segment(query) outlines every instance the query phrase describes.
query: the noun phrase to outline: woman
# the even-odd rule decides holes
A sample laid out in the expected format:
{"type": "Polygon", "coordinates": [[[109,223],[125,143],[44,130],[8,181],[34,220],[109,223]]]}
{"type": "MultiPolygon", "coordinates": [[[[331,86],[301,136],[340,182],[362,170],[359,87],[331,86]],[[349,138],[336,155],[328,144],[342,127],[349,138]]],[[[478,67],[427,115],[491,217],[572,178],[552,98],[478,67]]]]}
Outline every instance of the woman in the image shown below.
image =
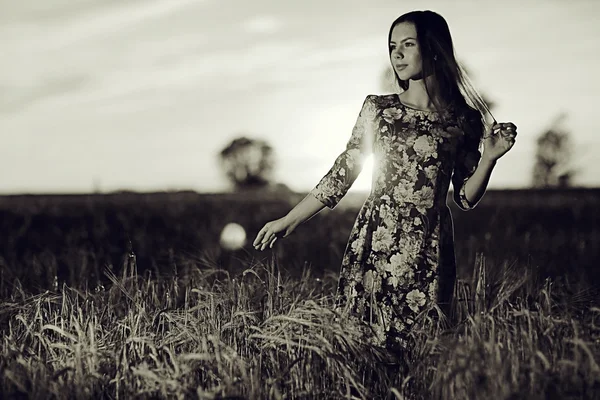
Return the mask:
{"type": "Polygon", "coordinates": [[[343,259],[336,296],[336,307],[350,316],[367,322],[374,333],[372,343],[399,350],[406,348],[409,331],[417,315],[435,303],[448,314],[456,275],[452,218],[446,200],[451,181],[454,189],[453,199],[461,210],[470,210],[477,205],[484,193],[496,161],[512,148],[517,132],[514,123],[495,123],[490,127],[485,126],[482,112],[485,105],[465,79],[455,58],[453,44],[447,23],[439,14],[429,11],[416,11],[405,14],[394,21],[389,32],[389,55],[401,93],[366,97],[346,148],[337,158],[333,166],[310,193],[284,217],[267,223],[257,235],[253,245],[260,251],[272,246],[278,238],[290,235],[297,226],[309,219],[325,207],[333,209],[346,193],[360,172],[364,158],[370,154],[375,157],[371,191],[360,211],[351,232],[343,259]],[[469,98],[473,106],[468,105],[465,96],[469,98]]]}

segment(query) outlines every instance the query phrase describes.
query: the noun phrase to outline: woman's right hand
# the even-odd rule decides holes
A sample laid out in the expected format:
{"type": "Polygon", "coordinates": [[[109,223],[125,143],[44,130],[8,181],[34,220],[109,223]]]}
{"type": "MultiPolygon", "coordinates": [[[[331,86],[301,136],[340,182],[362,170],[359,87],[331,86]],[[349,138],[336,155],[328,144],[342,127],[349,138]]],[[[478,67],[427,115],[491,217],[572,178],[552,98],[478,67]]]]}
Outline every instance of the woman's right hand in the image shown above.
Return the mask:
{"type": "Polygon", "coordinates": [[[264,226],[259,232],[253,243],[254,248],[261,251],[268,246],[272,249],[275,242],[278,238],[283,238],[289,236],[296,227],[288,221],[285,216],[282,218],[268,222],[264,226]]]}

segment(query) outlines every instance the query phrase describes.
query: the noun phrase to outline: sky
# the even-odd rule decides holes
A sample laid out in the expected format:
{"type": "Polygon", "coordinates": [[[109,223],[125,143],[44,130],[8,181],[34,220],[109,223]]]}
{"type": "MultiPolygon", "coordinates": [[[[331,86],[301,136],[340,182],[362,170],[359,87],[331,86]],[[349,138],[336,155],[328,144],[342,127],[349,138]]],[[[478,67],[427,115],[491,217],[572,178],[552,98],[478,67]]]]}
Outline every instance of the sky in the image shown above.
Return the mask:
{"type": "MultiPolygon", "coordinates": [[[[391,21],[407,11],[428,9],[442,14],[449,24],[458,58],[467,66],[477,89],[496,103],[493,113],[499,122],[512,122],[519,128],[515,147],[497,162],[489,188],[523,188],[529,186],[537,136],[549,127],[562,111],[567,115],[561,126],[571,132],[575,151],[575,166],[581,171],[575,180],[576,185],[600,187],[600,159],[592,150],[600,144],[596,118],[600,89],[600,23],[600,2],[593,0],[416,1],[404,0],[305,0],[301,1],[225,0],[0,0],[0,140],[0,194],[186,190],[216,192],[227,189],[227,182],[219,167],[217,153],[236,137],[247,136],[266,140],[275,150],[277,165],[275,180],[297,191],[308,191],[320,180],[346,145],[364,98],[369,94],[384,94],[380,77],[389,63],[386,40],[391,21]]],[[[367,165],[351,190],[368,190],[371,182],[367,165]]]]}

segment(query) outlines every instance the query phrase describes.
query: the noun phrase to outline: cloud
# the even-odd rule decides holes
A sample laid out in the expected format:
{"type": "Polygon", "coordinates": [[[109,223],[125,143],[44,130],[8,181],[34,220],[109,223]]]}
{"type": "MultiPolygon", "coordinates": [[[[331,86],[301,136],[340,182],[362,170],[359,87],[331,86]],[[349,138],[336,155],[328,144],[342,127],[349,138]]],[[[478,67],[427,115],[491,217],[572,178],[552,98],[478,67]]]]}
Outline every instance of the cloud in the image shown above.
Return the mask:
{"type": "Polygon", "coordinates": [[[79,75],[75,74],[67,76],[50,78],[33,88],[27,89],[17,88],[7,85],[1,89],[2,93],[0,97],[0,114],[13,112],[21,110],[38,102],[51,98],[56,95],[61,95],[79,90],[88,82],[88,77],[84,75],[79,75]]]}
{"type": "MultiPolygon", "coordinates": [[[[75,102],[80,105],[87,103],[106,103],[118,98],[145,93],[152,90],[177,91],[193,88],[200,91],[202,87],[214,89],[250,87],[267,83],[282,83],[298,81],[310,76],[310,71],[319,71],[328,66],[335,64],[351,63],[367,59],[379,53],[372,37],[335,48],[321,48],[318,43],[313,43],[303,40],[265,40],[244,49],[223,49],[207,54],[190,51],[198,45],[199,38],[190,36],[187,40],[183,37],[180,41],[169,40],[142,43],[131,51],[126,53],[127,46],[113,47],[105,45],[96,49],[97,59],[90,59],[84,52],[72,54],[69,58],[59,59],[46,65],[47,70],[34,70],[29,76],[41,75],[38,79],[38,88],[31,89],[30,93],[39,95],[45,106],[62,107],[75,102]],[[56,74],[70,67],[80,74],[86,73],[89,78],[80,90],[43,92],[47,82],[58,79],[48,75],[53,69],[56,74]],[[176,46],[179,51],[174,51],[171,46],[176,46]]],[[[28,102],[40,104],[40,98],[28,98],[28,102]]]]}
{"type": "Polygon", "coordinates": [[[126,29],[130,29],[137,24],[146,23],[153,19],[166,17],[171,13],[185,7],[194,6],[204,3],[204,0],[154,0],[109,7],[101,11],[93,10],[85,14],[79,14],[77,18],[70,22],[62,22],[55,32],[49,34],[44,42],[49,50],[71,45],[77,42],[86,41],[99,36],[107,36],[126,29]]]}
{"type": "Polygon", "coordinates": [[[376,45],[381,38],[377,35],[334,47],[330,46],[323,46],[319,43],[305,40],[291,40],[283,38],[275,40],[263,41],[242,51],[235,49],[207,54],[203,59],[202,73],[207,81],[218,82],[222,85],[236,86],[241,84],[248,88],[258,85],[273,82],[289,82],[300,81],[314,71],[322,71],[328,67],[346,64],[350,67],[354,63],[360,63],[381,55],[381,49],[376,45]]]}
{"type": "Polygon", "coordinates": [[[264,15],[262,16],[257,16],[249,19],[242,23],[242,28],[249,33],[266,34],[273,34],[280,30],[283,25],[283,21],[273,16],[264,15]]]}

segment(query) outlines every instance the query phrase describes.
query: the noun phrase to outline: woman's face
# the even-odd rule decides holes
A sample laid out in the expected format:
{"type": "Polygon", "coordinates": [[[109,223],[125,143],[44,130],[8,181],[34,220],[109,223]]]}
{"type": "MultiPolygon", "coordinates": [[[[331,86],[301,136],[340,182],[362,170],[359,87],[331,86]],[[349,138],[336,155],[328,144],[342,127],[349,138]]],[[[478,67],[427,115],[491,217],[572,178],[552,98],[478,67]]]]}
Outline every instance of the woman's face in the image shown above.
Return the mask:
{"type": "Polygon", "coordinates": [[[406,81],[410,79],[420,79],[422,72],[422,63],[421,54],[418,46],[416,29],[413,23],[409,22],[403,22],[398,24],[393,28],[389,45],[390,51],[390,60],[395,71],[400,79],[406,81]]]}

